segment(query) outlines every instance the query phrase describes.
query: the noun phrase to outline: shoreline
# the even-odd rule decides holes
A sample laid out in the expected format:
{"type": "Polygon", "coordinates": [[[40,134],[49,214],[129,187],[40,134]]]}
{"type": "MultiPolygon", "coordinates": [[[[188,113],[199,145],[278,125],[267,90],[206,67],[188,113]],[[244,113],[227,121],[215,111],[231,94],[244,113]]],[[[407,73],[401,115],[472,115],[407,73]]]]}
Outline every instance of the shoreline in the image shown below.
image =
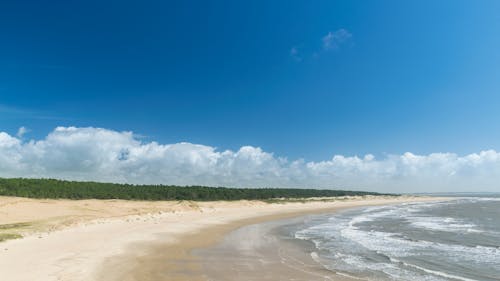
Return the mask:
{"type": "Polygon", "coordinates": [[[26,280],[107,280],[155,280],[190,281],[205,280],[199,258],[190,253],[195,249],[206,248],[218,242],[228,233],[240,227],[247,225],[317,213],[333,212],[345,208],[444,199],[431,197],[403,197],[379,197],[339,199],[327,202],[321,201],[302,203],[266,203],[258,201],[210,202],[155,202],[111,200],[84,200],[80,201],[60,200],[41,200],[21,198],[0,198],[0,221],[12,224],[21,223],[25,220],[36,218],[37,226],[45,226],[21,239],[0,242],[0,275],[7,280],[21,281],[26,280]],[[49,215],[44,216],[43,210],[48,207],[52,208],[49,215]],[[32,215],[25,207],[27,203],[34,208],[32,215]],[[16,202],[24,202],[16,206],[16,202]]]}
{"type": "MultiPolygon", "coordinates": [[[[207,280],[203,266],[203,260],[192,252],[213,247],[233,231],[246,226],[269,222],[287,220],[305,216],[332,213],[352,208],[396,204],[410,202],[439,201],[445,198],[427,197],[400,197],[398,198],[387,198],[381,199],[377,198],[330,202],[335,204],[322,203],[318,206],[307,208],[312,206],[303,206],[298,210],[279,210],[275,213],[261,215],[255,214],[248,218],[231,221],[222,224],[208,226],[190,234],[185,234],[174,243],[166,243],[158,241],[145,245],[137,245],[131,247],[127,253],[110,259],[102,266],[98,281],[116,281],[120,280],[133,281],[157,281],[161,280],[178,281],[198,281],[207,280]],[[135,250],[139,248],[146,249],[147,254],[135,254],[135,250]],[[129,268],[124,273],[123,268],[129,268]]],[[[331,274],[332,272],[318,266],[315,270],[322,271],[326,274],[330,273],[328,280],[348,281],[354,279],[339,275],[331,274]]],[[[239,280],[232,276],[227,276],[232,281],[239,280]]],[[[303,280],[310,280],[311,274],[305,274],[309,278],[303,280]]],[[[278,280],[276,275],[269,280],[278,280]]],[[[295,273],[294,278],[298,276],[295,273]]]]}
{"type": "Polygon", "coordinates": [[[300,240],[289,235],[291,231],[311,219],[324,216],[329,216],[332,212],[321,214],[302,215],[298,217],[269,221],[243,226],[226,234],[222,239],[213,245],[205,248],[192,250],[192,254],[200,259],[206,280],[229,281],[235,280],[240,281],[260,280],[267,281],[324,281],[328,280],[343,281],[353,281],[358,280],[327,269],[314,258],[312,253],[318,250],[311,241],[300,240]]]}

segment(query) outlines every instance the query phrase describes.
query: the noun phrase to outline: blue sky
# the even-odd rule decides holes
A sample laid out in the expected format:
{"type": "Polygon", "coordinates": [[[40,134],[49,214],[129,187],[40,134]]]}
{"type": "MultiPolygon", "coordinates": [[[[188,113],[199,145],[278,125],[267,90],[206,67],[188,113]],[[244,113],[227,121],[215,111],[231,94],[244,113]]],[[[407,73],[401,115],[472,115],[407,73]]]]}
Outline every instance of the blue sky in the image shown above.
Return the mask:
{"type": "Polygon", "coordinates": [[[0,130],[14,137],[20,126],[28,128],[25,139],[43,139],[58,126],[93,127],[118,131],[132,131],[143,141],[165,143],[189,142],[235,151],[246,145],[257,147],[281,157],[319,161],[330,159],[335,154],[361,157],[369,153],[379,157],[407,152],[426,155],[435,152],[450,152],[462,155],[500,147],[500,78],[500,1],[142,1],[4,1],[0,7],[0,130]]]}

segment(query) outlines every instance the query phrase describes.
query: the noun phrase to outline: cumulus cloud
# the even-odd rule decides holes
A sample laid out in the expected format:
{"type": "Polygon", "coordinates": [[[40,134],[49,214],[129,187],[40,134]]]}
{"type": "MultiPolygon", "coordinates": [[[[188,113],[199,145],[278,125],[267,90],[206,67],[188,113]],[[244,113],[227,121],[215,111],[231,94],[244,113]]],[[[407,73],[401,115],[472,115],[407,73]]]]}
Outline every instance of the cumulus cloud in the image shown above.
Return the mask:
{"type": "Polygon", "coordinates": [[[15,135],[19,138],[22,138],[26,133],[30,132],[30,130],[23,126],[19,128],[17,134],[15,135]]]}
{"type": "Polygon", "coordinates": [[[355,189],[394,192],[453,191],[499,191],[500,173],[500,153],[493,150],[489,150],[462,156],[451,153],[435,153],[427,155],[417,155],[410,153],[399,155],[389,155],[379,160],[370,154],[362,157],[336,155],[328,160],[317,162],[309,162],[302,160],[290,160],[278,157],[257,147],[244,146],[236,151],[220,150],[210,146],[188,143],[162,144],[155,142],[143,142],[131,132],[121,132],[99,128],[58,127],[47,135],[44,139],[24,141],[19,137],[12,136],[4,132],[0,132],[0,177],[45,177],[65,179],[154,184],[198,185],[249,187],[303,187],[355,189]]]}
{"type": "Polygon", "coordinates": [[[323,49],[326,50],[336,49],[342,44],[346,42],[351,39],[352,35],[350,32],[345,29],[338,29],[337,31],[331,32],[322,37],[323,49]]]}

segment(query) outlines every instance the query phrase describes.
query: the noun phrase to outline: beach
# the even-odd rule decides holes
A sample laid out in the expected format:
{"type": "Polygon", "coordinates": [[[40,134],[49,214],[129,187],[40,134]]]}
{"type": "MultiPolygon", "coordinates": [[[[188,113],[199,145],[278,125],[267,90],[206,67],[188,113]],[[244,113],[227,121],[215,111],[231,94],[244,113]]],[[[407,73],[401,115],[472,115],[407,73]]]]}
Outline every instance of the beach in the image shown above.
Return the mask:
{"type": "MultiPolygon", "coordinates": [[[[368,196],[294,202],[229,201],[208,202],[174,201],[74,200],[48,200],[11,197],[0,197],[0,235],[20,235],[24,238],[0,242],[0,275],[3,280],[13,281],[34,280],[104,280],[108,281],[119,280],[209,280],[208,274],[219,274],[218,280],[293,280],[285,274],[293,274],[295,280],[313,280],[310,274],[318,276],[319,280],[346,280],[342,276],[334,274],[325,279],[317,273],[323,269],[307,258],[299,262],[303,265],[294,265],[297,272],[281,267],[269,267],[266,272],[251,272],[258,275],[252,277],[248,274],[235,275],[230,269],[211,273],[206,268],[225,266],[222,257],[231,258],[232,252],[226,252],[214,260],[215,255],[207,255],[207,250],[217,246],[228,233],[246,226],[298,217],[310,214],[333,212],[344,209],[364,206],[435,200],[443,200],[438,198],[401,196],[397,197],[376,197],[368,196]],[[302,269],[311,269],[312,273],[307,273],[302,269]]],[[[269,258],[276,253],[270,251],[269,258]]],[[[254,236],[250,239],[255,240],[260,236],[254,236]]]]}

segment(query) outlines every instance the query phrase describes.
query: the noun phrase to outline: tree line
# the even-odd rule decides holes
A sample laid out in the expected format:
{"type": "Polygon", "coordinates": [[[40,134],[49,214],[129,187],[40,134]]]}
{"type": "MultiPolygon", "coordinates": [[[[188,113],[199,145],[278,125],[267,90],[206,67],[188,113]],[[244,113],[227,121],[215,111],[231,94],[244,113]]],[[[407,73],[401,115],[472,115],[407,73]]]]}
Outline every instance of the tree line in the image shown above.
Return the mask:
{"type": "Polygon", "coordinates": [[[106,183],[93,182],[73,181],[50,179],[0,178],[0,195],[5,196],[14,196],[34,198],[53,199],[113,199],[136,200],[183,200],[204,201],[227,200],[264,200],[280,198],[336,197],[341,196],[370,195],[383,195],[379,193],[356,191],[317,189],[273,188],[233,188],[198,186],[145,185],[106,183]]]}

